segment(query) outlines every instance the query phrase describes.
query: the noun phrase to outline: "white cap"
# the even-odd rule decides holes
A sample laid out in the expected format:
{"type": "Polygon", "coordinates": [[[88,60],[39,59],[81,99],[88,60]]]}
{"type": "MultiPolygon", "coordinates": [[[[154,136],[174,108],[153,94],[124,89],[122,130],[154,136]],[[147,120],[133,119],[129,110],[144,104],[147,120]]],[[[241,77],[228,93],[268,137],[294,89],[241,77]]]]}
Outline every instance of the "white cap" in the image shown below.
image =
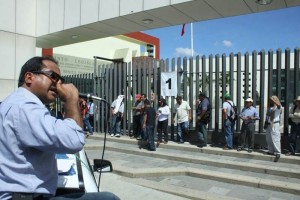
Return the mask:
{"type": "Polygon", "coordinates": [[[248,102],[252,102],[253,104],[253,99],[251,98],[249,98],[244,101],[248,102]]]}

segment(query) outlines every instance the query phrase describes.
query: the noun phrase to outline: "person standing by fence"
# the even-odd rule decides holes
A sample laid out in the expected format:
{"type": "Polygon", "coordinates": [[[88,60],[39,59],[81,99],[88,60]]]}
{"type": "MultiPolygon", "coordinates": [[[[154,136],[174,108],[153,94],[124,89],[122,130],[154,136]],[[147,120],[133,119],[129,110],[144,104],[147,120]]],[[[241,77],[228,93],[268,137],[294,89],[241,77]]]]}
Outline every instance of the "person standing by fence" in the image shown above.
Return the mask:
{"type": "Polygon", "coordinates": [[[225,102],[224,100],[223,107],[223,114],[225,135],[226,145],[223,149],[225,150],[229,150],[233,149],[233,142],[234,128],[235,122],[233,118],[232,117],[232,112],[234,103],[233,102],[229,93],[226,93],[224,96],[225,102]]]}
{"type": "Polygon", "coordinates": [[[154,108],[150,106],[152,105],[151,104],[149,100],[145,100],[144,103],[145,108],[144,109],[144,118],[143,127],[145,130],[146,135],[144,139],[148,141],[147,147],[149,151],[156,151],[154,140],[154,131],[156,119],[156,112],[154,108]]]}
{"type": "Polygon", "coordinates": [[[241,131],[241,133],[239,137],[239,146],[237,150],[237,151],[246,150],[250,153],[253,151],[254,145],[255,125],[255,121],[260,119],[257,111],[256,110],[252,105],[253,104],[253,100],[251,98],[247,98],[245,102],[245,106],[239,116],[243,121],[241,131]]]}
{"type": "Polygon", "coordinates": [[[282,107],[280,102],[277,96],[271,96],[269,99],[269,107],[266,116],[265,126],[266,132],[266,138],[268,149],[268,150],[267,154],[271,155],[275,155],[274,163],[275,162],[279,160],[281,152],[281,146],[280,121],[280,116],[282,111],[282,107]]]}
{"type": "Polygon", "coordinates": [[[93,99],[90,99],[88,103],[89,113],[89,121],[91,126],[93,130],[95,129],[94,126],[94,115],[95,109],[93,99]]]}
{"type": "Polygon", "coordinates": [[[120,137],[121,127],[121,122],[123,117],[124,109],[124,95],[119,95],[117,99],[115,99],[111,105],[111,113],[112,117],[111,124],[111,137],[115,136],[116,137],[120,137]]]}
{"type": "Polygon", "coordinates": [[[211,108],[209,100],[205,93],[201,93],[198,95],[198,99],[196,103],[197,111],[196,109],[197,118],[196,125],[198,133],[198,138],[200,142],[197,146],[201,148],[207,146],[207,124],[208,124],[210,120],[210,116],[211,108]]]}
{"type": "Polygon", "coordinates": [[[162,133],[164,133],[164,144],[167,144],[168,142],[168,122],[170,111],[170,109],[168,105],[167,104],[165,99],[161,98],[158,102],[159,107],[158,110],[157,114],[158,116],[158,128],[157,126],[158,131],[158,135],[157,148],[162,141],[162,133]]]}
{"type": "Polygon", "coordinates": [[[182,143],[184,143],[184,139],[187,133],[189,125],[189,121],[193,120],[192,119],[191,109],[187,101],[182,100],[182,96],[177,96],[176,98],[175,111],[173,114],[173,123],[175,123],[175,117],[177,120],[177,142],[182,143]]]}
{"type": "Polygon", "coordinates": [[[291,118],[291,124],[290,122],[291,128],[289,138],[289,152],[285,155],[295,155],[296,149],[297,140],[297,136],[300,135],[300,97],[299,95],[295,101],[295,103],[291,108],[289,112],[289,118],[291,118]]]}
{"type": "Polygon", "coordinates": [[[141,117],[142,113],[142,109],[143,103],[141,101],[141,96],[140,94],[136,94],[135,96],[135,100],[134,104],[132,108],[133,112],[133,118],[132,131],[132,135],[129,136],[132,138],[136,138],[140,137],[142,128],[141,117]]]}

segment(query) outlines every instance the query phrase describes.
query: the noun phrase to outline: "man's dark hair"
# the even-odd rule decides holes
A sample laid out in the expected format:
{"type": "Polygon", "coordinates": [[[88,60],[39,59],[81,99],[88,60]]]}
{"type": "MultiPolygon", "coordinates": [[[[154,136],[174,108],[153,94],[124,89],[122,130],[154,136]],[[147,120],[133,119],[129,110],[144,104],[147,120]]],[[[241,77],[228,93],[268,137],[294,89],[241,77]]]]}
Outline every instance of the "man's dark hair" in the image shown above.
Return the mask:
{"type": "Polygon", "coordinates": [[[19,77],[18,83],[18,87],[22,86],[23,85],[25,81],[24,77],[27,72],[40,71],[42,69],[46,67],[42,62],[46,60],[51,61],[58,65],[58,63],[53,57],[49,56],[44,56],[40,57],[38,56],[30,59],[22,66],[21,71],[19,77]]]}
{"type": "Polygon", "coordinates": [[[142,93],[141,96],[145,96],[143,97],[147,98],[147,95],[144,93],[142,93]]]}
{"type": "Polygon", "coordinates": [[[144,103],[144,105],[150,105],[150,101],[149,100],[145,100],[144,103]]]}

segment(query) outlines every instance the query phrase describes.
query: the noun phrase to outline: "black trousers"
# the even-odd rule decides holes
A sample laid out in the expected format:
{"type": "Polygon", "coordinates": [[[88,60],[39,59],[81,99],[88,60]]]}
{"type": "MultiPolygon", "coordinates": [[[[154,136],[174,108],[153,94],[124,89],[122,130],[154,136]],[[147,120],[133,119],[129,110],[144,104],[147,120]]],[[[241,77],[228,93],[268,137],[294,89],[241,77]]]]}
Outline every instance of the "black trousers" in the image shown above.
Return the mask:
{"type": "Polygon", "coordinates": [[[239,137],[239,146],[243,148],[248,148],[253,149],[254,147],[254,142],[255,124],[253,123],[247,123],[249,124],[244,123],[242,124],[241,133],[239,137]]]}
{"type": "Polygon", "coordinates": [[[157,125],[158,133],[158,141],[161,142],[162,142],[162,133],[164,133],[164,141],[167,142],[168,142],[168,119],[167,119],[163,121],[158,121],[158,127],[157,125]]]}

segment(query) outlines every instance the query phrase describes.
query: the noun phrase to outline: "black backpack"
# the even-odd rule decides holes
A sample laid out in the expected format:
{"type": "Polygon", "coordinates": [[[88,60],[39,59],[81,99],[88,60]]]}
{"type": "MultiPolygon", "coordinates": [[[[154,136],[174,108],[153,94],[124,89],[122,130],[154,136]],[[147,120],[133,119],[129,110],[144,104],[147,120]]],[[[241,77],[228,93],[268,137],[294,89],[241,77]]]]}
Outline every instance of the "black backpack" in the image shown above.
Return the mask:
{"type": "Polygon", "coordinates": [[[230,120],[235,121],[238,119],[238,112],[237,105],[236,107],[233,103],[233,106],[229,101],[228,103],[230,104],[231,108],[229,118],[230,120]]]}

